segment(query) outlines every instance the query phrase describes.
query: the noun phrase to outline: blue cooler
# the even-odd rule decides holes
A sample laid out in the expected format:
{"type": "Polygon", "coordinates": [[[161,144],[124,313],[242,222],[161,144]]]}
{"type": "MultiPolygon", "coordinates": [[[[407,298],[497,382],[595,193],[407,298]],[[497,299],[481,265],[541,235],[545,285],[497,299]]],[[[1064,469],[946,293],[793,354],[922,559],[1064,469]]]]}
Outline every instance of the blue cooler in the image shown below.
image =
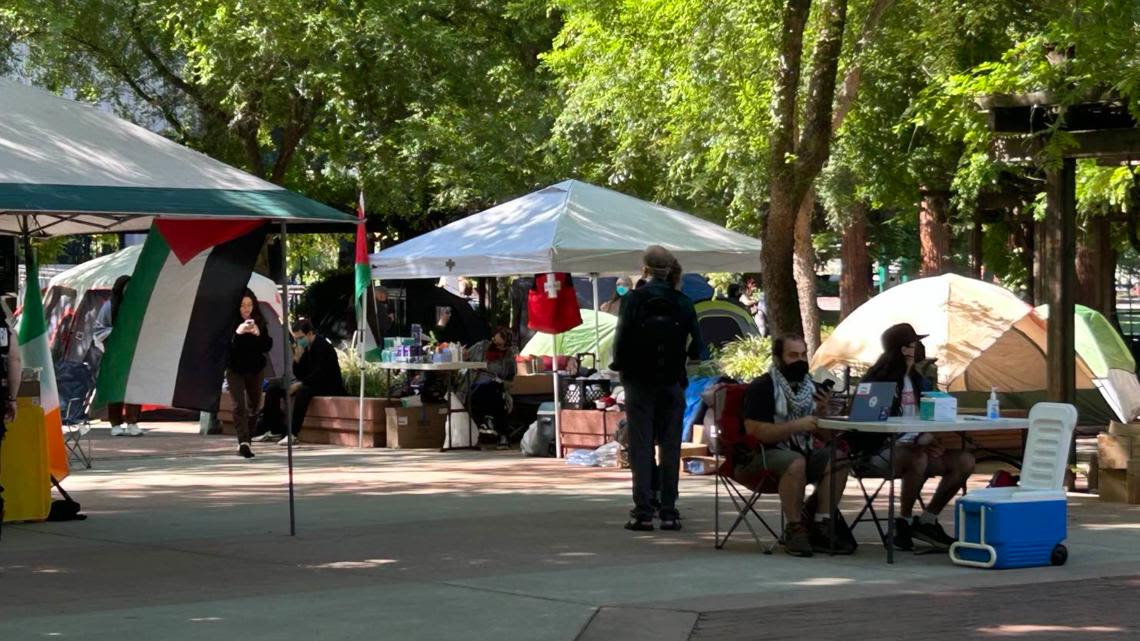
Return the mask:
{"type": "Polygon", "coordinates": [[[965,566],[998,569],[1020,568],[1063,564],[1067,558],[1067,551],[1063,543],[1067,533],[1067,496],[1062,490],[1035,490],[1018,487],[999,487],[976,490],[958,500],[955,515],[955,530],[959,541],[951,546],[950,557],[954,563],[965,566]]]}

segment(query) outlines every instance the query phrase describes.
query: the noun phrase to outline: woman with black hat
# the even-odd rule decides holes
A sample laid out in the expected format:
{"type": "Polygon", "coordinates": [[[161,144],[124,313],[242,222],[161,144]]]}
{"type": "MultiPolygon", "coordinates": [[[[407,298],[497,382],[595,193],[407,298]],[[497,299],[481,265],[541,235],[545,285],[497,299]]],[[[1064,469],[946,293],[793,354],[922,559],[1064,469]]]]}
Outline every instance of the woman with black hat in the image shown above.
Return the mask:
{"type": "MultiPolygon", "coordinates": [[[[913,550],[913,539],[919,539],[939,549],[948,549],[954,541],[938,523],[938,514],[965,485],[974,469],[975,460],[971,452],[963,450],[946,451],[932,434],[913,432],[899,435],[895,448],[895,472],[902,481],[901,497],[895,531],[895,548],[902,550],[913,550]],[[927,479],[940,475],[941,480],[933,497],[920,516],[912,516],[913,509],[927,479]]],[[[922,392],[930,386],[915,367],[920,354],[925,359],[921,341],[927,335],[919,335],[910,324],[902,323],[888,328],[881,337],[884,352],[863,378],[862,382],[892,382],[897,385],[891,415],[917,419],[922,392]]],[[[889,445],[882,437],[873,437],[873,443],[865,441],[853,445],[863,453],[856,467],[862,476],[887,478],[891,473],[889,445]]]]}

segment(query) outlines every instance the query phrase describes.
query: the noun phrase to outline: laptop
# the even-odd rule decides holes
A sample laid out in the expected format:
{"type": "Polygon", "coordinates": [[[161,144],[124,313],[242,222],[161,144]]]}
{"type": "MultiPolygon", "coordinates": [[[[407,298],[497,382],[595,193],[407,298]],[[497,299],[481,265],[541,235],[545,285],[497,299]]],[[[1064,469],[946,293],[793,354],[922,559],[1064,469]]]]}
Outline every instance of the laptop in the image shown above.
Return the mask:
{"type": "Polygon", "coordinates": [[[851,409],[847,420],[853,422],[864,422],[885,421],[889,416],[896,392],[896,384],[889,382],[875,382],[871,383],[861,383],[857,385],[851,409]]]}

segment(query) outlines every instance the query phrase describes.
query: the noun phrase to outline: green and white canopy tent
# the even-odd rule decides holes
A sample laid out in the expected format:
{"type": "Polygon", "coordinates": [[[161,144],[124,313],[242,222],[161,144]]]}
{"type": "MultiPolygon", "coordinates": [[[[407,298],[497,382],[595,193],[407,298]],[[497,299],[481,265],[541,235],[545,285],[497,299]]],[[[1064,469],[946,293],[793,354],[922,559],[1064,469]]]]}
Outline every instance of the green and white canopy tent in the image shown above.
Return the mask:
{"type": "Polygon", "coordinates": [[[353,222],[352,217],[206,156],[88,104],[77,102],[10,80],[0,79],[0,215],[0,233],[46,236],[146,231],[154,217],[208,219],[263,219],[293,222],[353,222]]]}
{"type": "MultiPolygon", "coordinates": [[[[94,106],[74,101],[10,80],[0,79],[0,234],[20,234],[23,238],[99,233],[139,232],[149,230],[153,220],[226,222],[263,221],[278,222],[284,250],[288,223],[356,223],[354,217],[289,191],[178,144],[154,132],[121,119],[94,106]]],[[[288,447],[290,532],[294,532],[292,446],[288,447]]],[[[288,362],[288,323],[284,323],[280,346],[288,362]]],[[[45,370],[52,366],[45,333],[42,337],[45,370]]],[[[287,291],[282,283],[282,318],[289,319],[287,291]]]]}

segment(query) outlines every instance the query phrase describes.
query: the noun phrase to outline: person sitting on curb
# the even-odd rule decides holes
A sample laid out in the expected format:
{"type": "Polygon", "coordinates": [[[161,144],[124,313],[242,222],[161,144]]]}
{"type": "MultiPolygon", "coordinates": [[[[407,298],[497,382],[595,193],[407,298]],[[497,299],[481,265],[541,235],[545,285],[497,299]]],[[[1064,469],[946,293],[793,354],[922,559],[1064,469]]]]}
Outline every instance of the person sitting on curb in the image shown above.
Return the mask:
{"type": "MultiPolygon", "coordinates": [[[[807,348],[803,338],[794,334],[775,338],[772,345],[772,364],[768,372],[751,383],[744,395],[743,418],[746,432],[761,444],[755,451],[742,446],[734,454],[734,478],[752,488],[762,481],[764,471],[778,477],[778,491],[786,525],[782,542],[787,552],[794,556],[812,556],[813,551],[831,551],[830,519],[839,503],[846,485],[849,466],[845,460],[832,473],[830,448],[837,442],[831,439],[831,445],[816,447],[815,440],[831,437],[813,434],[817,429],[817,416],[826,416],[828,400],[827,390],[817,390],[808,373],[807,348]],[[810,526],[803,523],[804,495],[808,482],[816,485],[819,504],[830,506],[830,510],[818,510],[810,526]],[[837,492],[835,497],[830,497],[832,475],[837,492]]],[[[855,548],[838,537],[835,543],[836,553],[851,553],[855,548]]]]}

